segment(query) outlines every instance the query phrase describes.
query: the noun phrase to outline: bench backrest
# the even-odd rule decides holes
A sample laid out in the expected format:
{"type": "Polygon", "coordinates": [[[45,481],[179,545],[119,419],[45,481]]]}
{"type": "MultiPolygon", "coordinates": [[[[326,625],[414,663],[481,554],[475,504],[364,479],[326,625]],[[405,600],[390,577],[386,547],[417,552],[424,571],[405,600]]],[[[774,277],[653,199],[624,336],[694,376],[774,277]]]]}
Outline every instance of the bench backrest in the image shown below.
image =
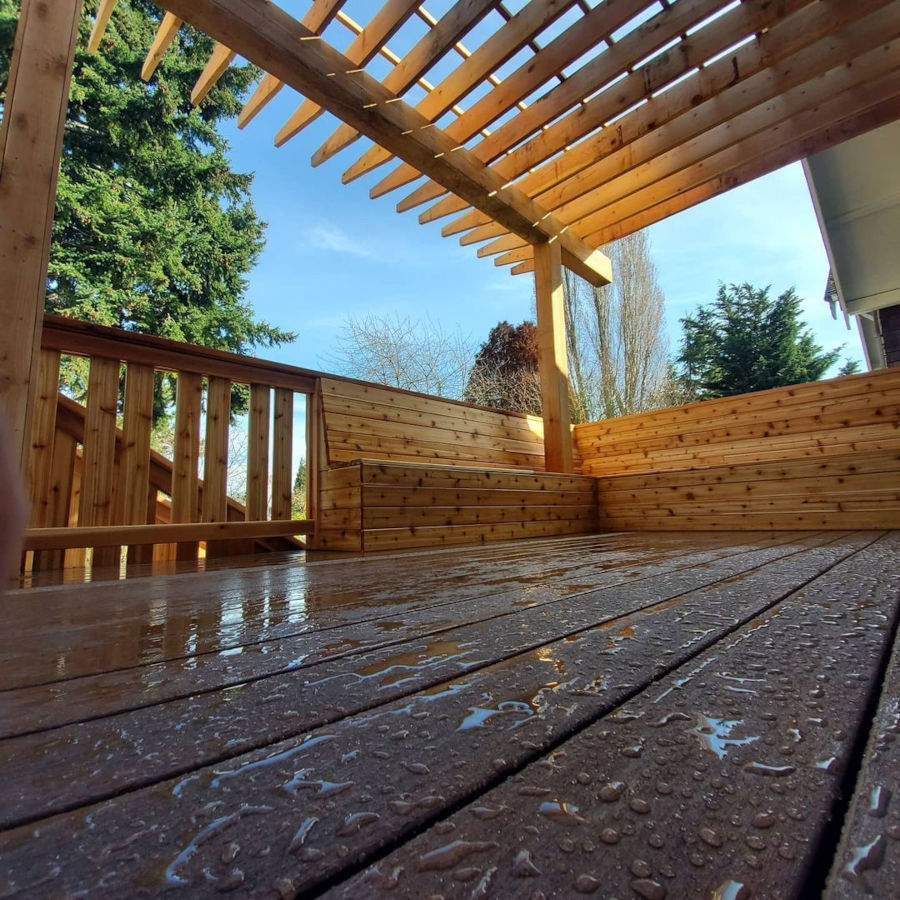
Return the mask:
{"type": "Polygon", "coordinates": [[[327,465],[335,466],[361,459],[428,463],[440,465],[544,471],[543,423],[538,417],[494,410],[390,388],[337,379],[321,378],[321,391],[327,465]]]}

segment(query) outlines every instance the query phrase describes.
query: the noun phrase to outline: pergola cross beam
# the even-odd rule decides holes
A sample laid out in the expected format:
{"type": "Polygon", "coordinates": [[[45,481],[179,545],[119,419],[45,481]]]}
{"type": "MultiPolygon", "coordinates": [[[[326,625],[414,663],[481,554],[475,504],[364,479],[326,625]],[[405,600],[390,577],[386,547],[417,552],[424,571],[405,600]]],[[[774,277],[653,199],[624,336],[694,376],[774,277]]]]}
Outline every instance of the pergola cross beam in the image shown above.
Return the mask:
{"type": "Polygon", "coordinates": [[[161,0],[161,6],[256,64],[417,169],[530,243],[559,242],[563,264],[596,286],[611,281],[611,266],[606,256],[592,248],[522,192],[507,183],[418,112],[280,8],[260,0],[161,0]]]}

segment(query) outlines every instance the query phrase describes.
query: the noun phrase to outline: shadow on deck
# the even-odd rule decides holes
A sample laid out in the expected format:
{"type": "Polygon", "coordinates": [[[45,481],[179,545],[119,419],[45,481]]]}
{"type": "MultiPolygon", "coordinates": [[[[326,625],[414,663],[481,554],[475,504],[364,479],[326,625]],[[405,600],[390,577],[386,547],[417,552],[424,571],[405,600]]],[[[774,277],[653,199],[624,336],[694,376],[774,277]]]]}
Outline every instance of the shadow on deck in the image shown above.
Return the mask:
{"type": "Polygon", "coordinates": [[[152,896],[182,887],[184,895],[475,896],[805,896],[823,889],[834,860],[830,896],[892,895],[900,868],[900,807],[890,797],[897,780],[898,664],[883,689],[898,617],[900,539],[895,532],[591,535],[337,561],[321,560],[95,584],[35,587],[11,593],[2,606],[2,812],[0,892],[4,896],[152,896]]]}

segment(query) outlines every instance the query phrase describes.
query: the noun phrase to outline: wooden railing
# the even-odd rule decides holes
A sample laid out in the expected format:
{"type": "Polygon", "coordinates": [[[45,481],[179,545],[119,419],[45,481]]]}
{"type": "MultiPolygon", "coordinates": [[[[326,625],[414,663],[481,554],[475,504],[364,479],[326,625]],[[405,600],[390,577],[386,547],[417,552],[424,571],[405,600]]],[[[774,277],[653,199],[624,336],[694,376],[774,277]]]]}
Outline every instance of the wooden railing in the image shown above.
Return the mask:
{"type": "Polygon", "coordinates": [[[315,528],[310,519],[291,519],[294,394],[313,394],[317,374],[284,365],[48,315],[44,322],[37,397],[34,412],[28,474],[33,513],[25,544],[36,568],[80,563],[85,556],[72,548],[93,548],[93,566],[118,564],[122,546],[128,546],[128,562],[146,562],[175,554],[179,559],[196,558],[200,541],[215,553],[246,549],[248,540],[310,534],[315,528]],[[249,404],[246,509],[226,495],[232,384],[249,385],[249,404]],[[176,384],[174,449],[172,461],[150,450],[155,372],[173,374],[176,384]],[[86,407],[82,407],[59,393],[61,355],[89,359],[86,407]]]}

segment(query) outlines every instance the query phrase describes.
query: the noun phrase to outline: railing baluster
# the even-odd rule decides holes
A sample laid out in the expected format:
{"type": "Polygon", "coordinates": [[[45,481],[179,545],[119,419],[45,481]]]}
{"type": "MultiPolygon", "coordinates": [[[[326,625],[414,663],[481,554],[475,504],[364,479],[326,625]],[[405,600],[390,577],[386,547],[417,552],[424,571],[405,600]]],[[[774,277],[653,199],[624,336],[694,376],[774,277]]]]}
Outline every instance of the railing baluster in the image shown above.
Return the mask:
{"type": "Polygon", "coordinates": [[[250,394],[249,436],[247,486],[247,520],[264,520],[268,518],[268,475],[269,451],[270,388],[266,385],[252,384],[250,394]]]}
{"type": "MultiPolygon", "coordinates": [[[[228,468],[231,382],[223,378],[212,376],[208,380],[206,424],[204,456],[204,480],[202,498],[202,520],[208,522],[220,522],[228,520],[227,475],[228,468]]],[[[229,546],[221,541],[207,541],[206,554],[208,558],[227,555],[229,546]]]]}
{"type": "Polygon", "coordinates": [[[206,426],[204,458],[204,476],[202,518],[208,522],[218,522],[225,521],[227,517],[227,475],[231,385],[228,380],[216,377],[209,377],[208,384],[206,426]]]}
{"type": "Polygon", "coordinates": [[[274,393],[272,499],[271,519],[291,519],[291,506],[293,481],[292,472],[293,427],[293,392],[285,389],[276,389],[274,393]]]}
{"type": "MultiPolygon", "coordinates": [[[[177,378],[174,458],[172,489],[172,523],[185,523],[197,521],[199,514],[199,481],[198,470],[200,443],[199,430],[203,382],[202,376],[190,373],[179,373],[177,378]]],[[[197,544],[185,543],[178,546],[177,559],[195,559],[197,555],[197,544]]]]}
{"type": "MultiPolygon", "coordinates": [[[[79,526],[95,526],[113,524],[113,491],[119,370],[119,361],[99,357],[91,359],[83,447],[83,469],[79,510],[79,526]]],[[[115,548],[98,548],[94,553],[92,567],[117,565],[121,553],[115,548]]]]}
{"type": "MultiPolygon", "coordinates": [[[[147,522],[147,495],[149,488],[149,475],[154,387],[154,372],[151,366],[137,364],[129,364],[126,371],[122,444],[119,459],[119,491],[117,497],[117,520],[123,524],[143,524],[147,522]]],[[[127,551],[127,563],[130,568],[135,564],[149,561],[146,548],[130,546],[127,551]]]]}
{"type": "MultiPolygon", "coordinates": [[[[59,374],[60,352],[43,349],[40,354],[38,382],[35,398],[35,406],[32,418],[31,445],[28,460],[28,478],[31,502],[31,527],[48,527],[56,523],[51,521],[53,452],[56,427],[56,414],[59,385],[59,374]]],[[[57,554],[34,553],[33,571],[55,566],[57,554]]]]}

